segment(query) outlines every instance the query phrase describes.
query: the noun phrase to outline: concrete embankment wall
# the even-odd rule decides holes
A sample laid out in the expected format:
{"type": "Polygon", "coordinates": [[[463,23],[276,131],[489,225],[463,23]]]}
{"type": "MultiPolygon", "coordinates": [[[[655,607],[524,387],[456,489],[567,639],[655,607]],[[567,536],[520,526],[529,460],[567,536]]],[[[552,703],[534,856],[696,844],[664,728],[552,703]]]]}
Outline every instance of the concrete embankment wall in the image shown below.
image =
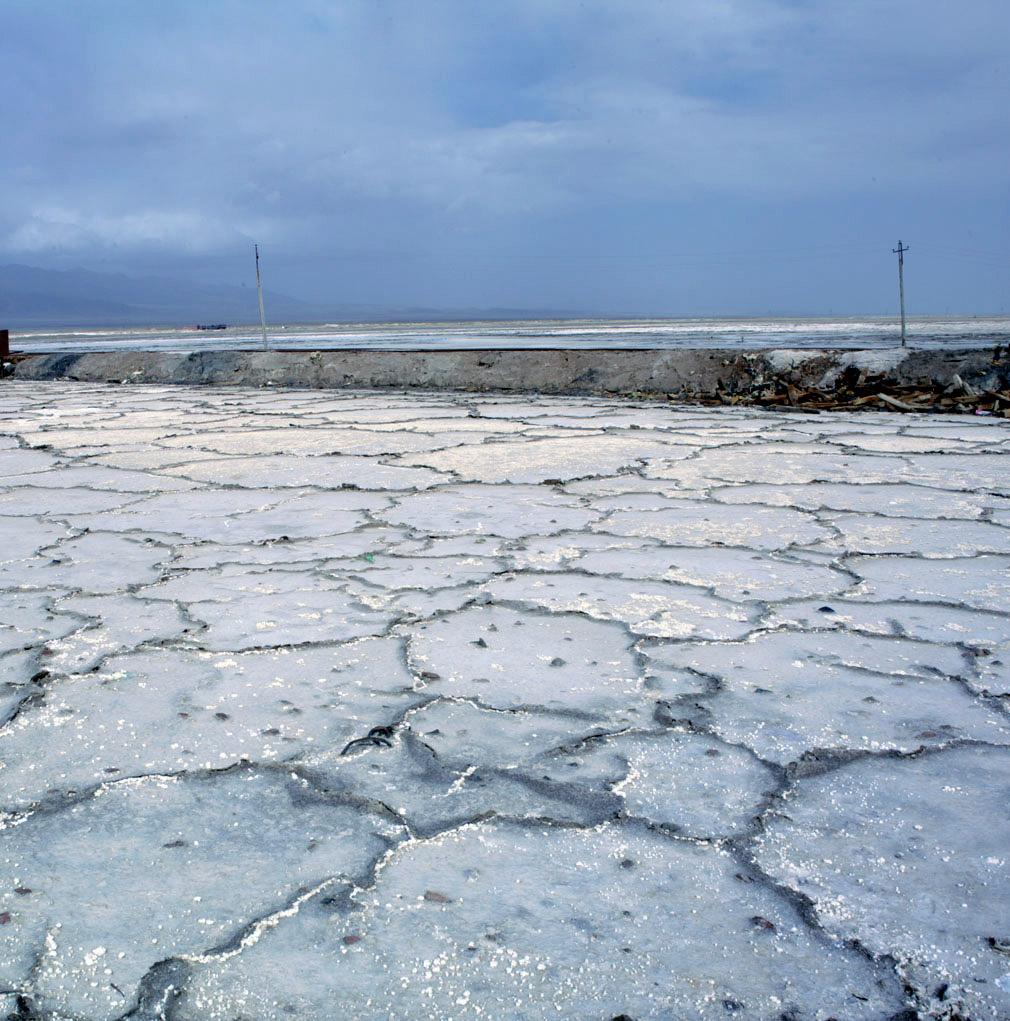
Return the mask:
{"type": "Polygon", "coordinates": [[[1010,376],[1010,352],[998,349],[908,350],[897,348],[880,350],[598,350],[508,349],[436,351],[395,351],[391,350],[163,352],[133,351],[27,355],[17,359],[14,376],[18,379],[201,384],[269,385],[326,388],[415,387],[448,390],[535,391],[549,393],[711,392],[721,388],[733,392],[776,379],[807,387],[831,386],[848,366],[883,373],[898,383],[949,383],[955,375],[972,384],[994,389],[1005,387],[1010,376]]]}

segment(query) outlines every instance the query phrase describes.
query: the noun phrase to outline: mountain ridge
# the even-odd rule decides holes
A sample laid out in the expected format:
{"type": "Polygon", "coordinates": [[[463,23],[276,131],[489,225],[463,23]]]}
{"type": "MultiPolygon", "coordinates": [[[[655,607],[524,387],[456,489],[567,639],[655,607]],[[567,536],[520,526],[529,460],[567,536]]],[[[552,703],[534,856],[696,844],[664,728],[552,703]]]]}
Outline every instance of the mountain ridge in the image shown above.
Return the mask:
{"type": "MultiPolygon", "coordinates": [[[[50,270],[19,264],[0,265],[0,322],[8,326],[106,325],[127,326],[158,325],[193,321],[251,323],[258,321],[258,304],[255,290],[231,285],[199,284],[162,277],[131,277],[125,274],[102,273],[84,269],[50,270]]],[[[267,291],[264,296],[269,307],[281,316],[295,315],[313,307],[289,296],[267,291]]]]}
{"type": "MultiPolygon", "coordinates": [[[[227,323],[231,325],[254,325],[260,322],[255,288],[223,284],[199,284],[161,276],[132,277],[122,273],[105,273],[84,269],[50,270],[19,264],[0,265],[0,328],[24,329],[84,327],[166,327],[205,323],[227,323]]],[[[369,304],[308,302],[265,289],[264,298],[268,323],[372,322],[561,319],[587,315],[576,311],[551,309],[468,308],[447,309],[369,304]]]]}

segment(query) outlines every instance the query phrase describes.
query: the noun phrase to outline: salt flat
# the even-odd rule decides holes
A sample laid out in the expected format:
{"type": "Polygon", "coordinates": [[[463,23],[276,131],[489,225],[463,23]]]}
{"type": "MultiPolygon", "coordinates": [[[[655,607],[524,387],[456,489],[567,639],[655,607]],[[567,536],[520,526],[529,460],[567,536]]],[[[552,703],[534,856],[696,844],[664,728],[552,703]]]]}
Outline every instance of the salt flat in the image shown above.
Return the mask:
{"type": "Polygon", "coordinates": [[[784,413],[573,397],[6,382],[0,390],[0,806],[0,1008],[17,1021],[69,1019],[592,1018],[1005,1021],[1010,1012],[1010,422],[970,416],[784,413]]]}

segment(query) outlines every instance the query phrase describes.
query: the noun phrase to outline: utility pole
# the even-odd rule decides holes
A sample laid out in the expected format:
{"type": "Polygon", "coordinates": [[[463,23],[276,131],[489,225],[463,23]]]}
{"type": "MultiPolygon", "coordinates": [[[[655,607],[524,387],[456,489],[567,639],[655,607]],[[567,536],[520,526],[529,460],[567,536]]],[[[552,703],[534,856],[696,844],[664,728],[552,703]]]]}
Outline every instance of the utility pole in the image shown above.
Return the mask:
{"type": "Polygon", "coordinates": [[[898,255],[899,288],[900,294],[901,330],[901,343],[902,347],[906,347],[906,327],[903,276],[903,256],[904,252],[909,251],[908,246],[903,246],[899,239],[898,248],[891,251],[898,255]]]}
{"type": "MultiPolygon", "coordinates": [[[[259,281],[259,245],[252,245],[256,253],[256,292],[259,296],[259,324],[263,329],[263,350],[267,351],[267,318],[263,311],[263,286],[259,281]]],[[[903,327],[901,336],[905,337],[905,331],[903,327]]]]}

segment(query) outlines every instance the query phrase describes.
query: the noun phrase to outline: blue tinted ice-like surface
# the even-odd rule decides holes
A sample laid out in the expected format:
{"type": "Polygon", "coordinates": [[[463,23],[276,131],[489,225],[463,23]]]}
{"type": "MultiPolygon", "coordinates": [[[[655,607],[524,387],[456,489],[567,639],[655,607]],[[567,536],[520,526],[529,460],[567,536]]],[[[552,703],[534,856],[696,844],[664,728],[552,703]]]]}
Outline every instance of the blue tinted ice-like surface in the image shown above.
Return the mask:
{"type": "Polygon", "coordinates": [[[9,884],[31,892],[18,896],[0,953],[0,984],[22,988],[29,972],[34,1001],[54,1017],[114,1018],[125,1012],[142,977],[161,960],[199,956],[216,947],[224,952],[256,934],[255,921],[285,910],[300,894],[348,881],[360,882],[391,841],[398,838],[400,828],[377,815],[337,803],[285,772],[240,770],[224,774],[130,780],[111,784],[59,811],[42,809],[29,819],[9,821],[0,834],[0,859],[9,884]]]}
{"type": "Polygon", "coordinates": [[[717,488],[713,494],[717,500],[733,503],[799,507],[810,510],[825,509],[906,518],[957,518],[976,519],[985,511],[992,508],[1007,508],[1007,498],[980,492],[952,492],[948,490],[904,483],[862,483],[857,485],[842,483],[807,482],[801,485],[740,485],[717,488]]]}
{"type": "Polygon", "coordinates": [[[458,1018],[652,1017],[769,1019],[785,1014],[805,1018],[882,1019],[902,1009],[904,997],[896,980],[857,952],[822,939],[802,924],[792,905],[763,886],[747,882],[732,855],[715,847],[672,841],[640,827],[573,829],[503,823],[472,825],[433,839],[401,845],[380,869],[375,886],[355,894],[349,905],[326,905],[317,897],[238,957],[200,966],[177,1013],[184,1021],[223,1021],[239,1013],[266,1021],[298,1014],[320,1018],[343,1014],[402,1019],[433,1015],[458,1018]]]}
{"type": "Polygon", "coordinates": [[[225,543],[261,542],[286,536],[291,539],[316,537],[352,531],[367,522],[362,510],[382,502],[359,493],[301,494],[292,496],[267,489],[232,490],[224,489],[165,494],[135,501],[123,509],[92,515],[87,524],[91,529],[116,531],[139,530],[167,532],[198,541],[225,543]]]}
{"type": "Polygon", "coordinates": [[[428,535],[450,536],[472,534],[517,538],[526,535],[555,534],[566,529],[581,529],[600,516],[598,512],[583,507],[577,498],[558,493],[548,487],[516,485],[506,487],[472,484],[445,486],[433,491],[411,494],[398,498],[395,508],[378,512],[376,516],[390,524],[410,527],[428,535]]]}
{"type": "Polygon", "coordinates": [[[55,608],[55,602],[63,593],[57,590],[44,591],[20,591],[5,593],[3,615],[0,621],[0,655],[16,650],[28,648],[71,633],[81,625],[80,619],[74,616],[71,607],[55,608]]]}
{"type": "MultiPolygon", "coordinates": [[[[1008,738],[1008,574],[1005,422],[940,416],[806,415],[598,399],[122,386],[19,385],[4,388],[0,451],[0,667],[8,681],[0,749],[5,871],[0,877],[1,1013],[43,1018],[241,1018],[361,1016],[834,1019],[903,1017],[910,982],[923,1018],[990,1002],[981,971],[974,1001],[961,987],[971,940],[1002,962],[1010,934],[961,928],[960,950],[931,935],[957,891],[930,867],[903,897],[933,897],[935,916],[909,911],[881,884],[879,915],[830,916],[836,876],[825,863],[848,857],[864,880],[887,854],[888,797],[918,797],[930,841],[960,825],[965,860],[985,844],[969,835],[997,811],[1008,738]],[[910,770],[933,757],[983,816],[951,815],[937,794],[939,828],[929,834],[932,789],[910,770]],[[808,895],[789,870],[812,860],[828,891],[808,895]],[[831,832],[858,814],[865,837],[855,850],[831,832]],[[824,806],[825,828],[801,827],[824,806]]],[[[1006,913],[1004,887],[990,881],[991,910],[1006,913]]]]}
{"type": "Polygon", "coordinates": [[[15,562],[33,559],[37,552],[45,549],[72,535],[72,531],[65,525],[57,522],[47,521],[33,522],[30,529],[24,527],[24,522],[16,515],[0,515],[0,535],[4,536],[0,548],[0,565],[4,566],[5,574],[23,566],[15,562]]]}
{"type": "Polygon", "coordinates": [[[42,523],[41,533],[34,524],[28,529],[20,522],[13,530],[15,548],[26,547],[33,540],[39,552],[34,556],[24,555],[19,560],[5,564],[3,571],[5,586],[34,589],[56,587],[96,594],[114,593],[124,587],[124,578],[131,583],[152,582],[160,576],[159,565],[170,552],[158,541],[142,534],[126,536],[113,533],[85,532],[66,539],[67,529],[42,523]],[[19,533],[27,538],[28,542],[17,537],[19,533]]]}
{"type": "MultiPolygon", "coordinates": [[[[1010,617],[992,612],[912,601],[864,602],[833,596],[829,606],[821,599],[790,602],[780,605],[768,619],[768,623],[813,629],[828,628],[861,631],[882,635],[907,637],[926,642],[963,645],[974,648],[1003,643],[1010,639],[1010,617]]],[[[971,682],[970,672],[966,679],[971,682]]]]}
{"type": "Polygon", "coordinates": [[[1010,822],[1006,811],[1010,789],[1010,749],[963,746],[909,760],[868,758],[849,764],[830,776],[803,779],[784,801],[782,814],[772,817],[757,845],[757,859],[776,881],[811,899],[819,922],[831,936],[857,939],[872,953],[896,957],[902,976],[914,987],[924,1017],[969,1017],[974,1021],[1001,1021],[1010,1015],[1010,939],[1006,895],[1010,874],[1010,822]]]}
{"type": "Polygon", "coordinates": [[[503,709],[531,706],[574,712],[589,719],[627,711],[646,713],[650,701],[643,691],[641,672],[631,649],[632,638],[618,625],[592,621],[576,614],[529,614],[498,606],[468,608],[448,618],[437,618],[414,628],[409,643],[409,661],[421,679],[418,686],[427,693],[448,696],[476,696],[484,704],[503,709]]]}
{"type": "Polygon", "coordinates": [[[622,535],[655,537],[672,546],[709,546],[713,544],[763,550],[783,549],[791,545],[805,545],[827,539],[830,531],[807,512],[790,508],[756,507],[733,507],[691,500],[671,500],[659,510],[614,510],[602,521],[593,526],[595,530],[622,535]]]}
{"type": "Polygon", "coordinates": [[[729,741],[750,747],[764,759],[784,764],[816,750],[844,749],[913,751],[918,748],[966,738],[1010,744],[1010,722],[1001,712],[978,702],[963,680],[971,671],[962,651],[954,647],[833,631],[808,633],[767,632],[740,643],[685,643],[663,651],[661,657],[676,668],[693,670],[713,679],[719,690],[710,705],[713,730],[729,741]]]}
{"type": "Polygon", "coordinates": [[[324,455],[305,457],[295,454],[262,454],[255,456],[222,457],[217,459],[202,459],[164,469],[164,474],[199,481],[221,483],[250,487],[296,487],[315,486],[330,489],[352,486],[366,490],[425,488],[445,480],[436,473],[425,469],[386,465],[368,457],[352,455],[324,455]]]}
{"type": "Polygon", "coordinates": [[[381,613],[356,599],[346,591],[346,583],[309,571],[270,571],[238,565],[227,565],[216,571],[189,571],[143,590],[146,597],[155,600],[170,600],[185,603],[191,615],[204,626],[199,640],[207,649],[234,650],[327,640],[348,640],[382,632],[394,617],[387,612],[381,613]]]}
{"type": "Polygon", "coordinates": [[[136,501],[140,495],[72,487],[59,488],[53,487],[24,487],[0,493],[0,516],[44,516],[64,521],[75,515],[93,515],[100,512],[121,507],[136,501]]]}
{"type": "Polygon", "coordinates": [[[820,543],[818,548],[834,552],[881,554],[909,554],[930,558],[945,558],[967,556],[979,553],[1010,553],[1010,529],[984,521],[969,521],[958,519],[936,520],[912,520],[894,517],[833,513],[824,517],[836,533],[830,538],[820,543]]]}
{"type": "Polygon", "coordinates": [[[636,635],[685,638],[690,637],[729,639],[745,636],[755,625],[758,609],[727,602],[696,588],[660,582],[614,578],[589,579],[580,574],[538,572],[500,577],[482,587],[484,592],[497,602],[516,602],[544,608],[556,613],[571,612],[602,620],[622,621],[636,635]]]}
{"type": "Polygon", "coordinates": [[[433,453],[404,455],[398,463],[412,464],[449,472],[463,480],[487,483],[538,483],[548,479],[566,480],[601,474],[614,474],[647,458],[684,456],[689,450],[681,446],[671,447],[647,434],[627,437],[600,434],[587,444],[583,436],[537,439],[499,440],[492,444],[461,446],[433,453]]]}
{"type": "Polygon", "coordinates": [[[143,650],[108,658],[100,670],[46,681],[44,697],[22,711],[3,733],[4,757],[0,772],[8,806],[29,806],[67,788],[82,791],[117,778],[228,768],[244,762],[273,763],[296,759],[318,748],[339,747],[375,726],[387,725],[420,700],[409,692],[413,679],[403,665],[401,643],[396,639],[370,638],[340,646],[216,654],[201,650],[143,650]]]}
{"type": "Polygon", "coordinates": [[[979,609],[1010,613],[1010,557],[987,554],[977,556],[930,560],[909,557],[887,556],[852,556],[845,559],[844,564],[862,580],[853,592],[862,598],[874,600],[911,600],[952,605],[965,605],[979,609]]]}

